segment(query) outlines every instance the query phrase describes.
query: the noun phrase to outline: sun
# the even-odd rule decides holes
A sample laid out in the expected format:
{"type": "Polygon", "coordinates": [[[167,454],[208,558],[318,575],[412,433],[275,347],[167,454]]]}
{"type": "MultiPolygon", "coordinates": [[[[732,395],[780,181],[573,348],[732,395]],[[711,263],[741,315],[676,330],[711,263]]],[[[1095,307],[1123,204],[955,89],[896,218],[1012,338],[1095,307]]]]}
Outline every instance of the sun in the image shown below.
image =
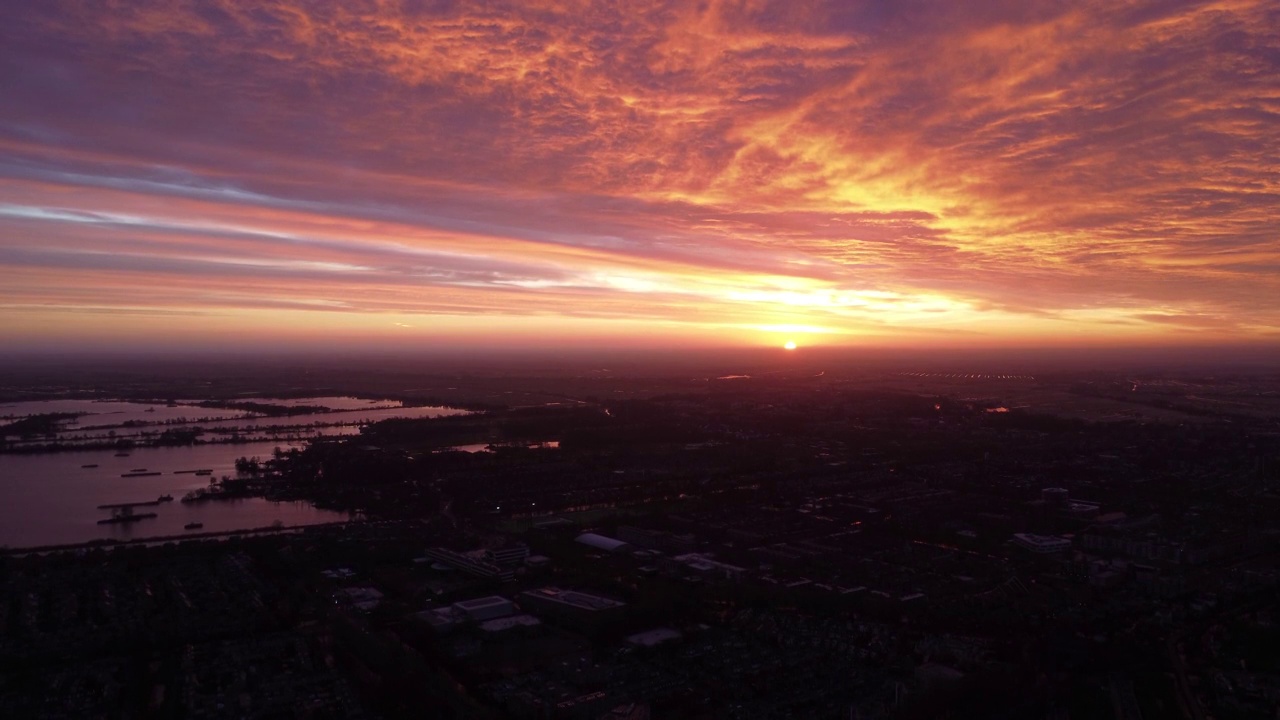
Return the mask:
{"type": "Polygon", "coordinates": [[[789,340],[783,345],[784,349],[789,350],[794,350],[798,347],[794,340],[789,340]]]}

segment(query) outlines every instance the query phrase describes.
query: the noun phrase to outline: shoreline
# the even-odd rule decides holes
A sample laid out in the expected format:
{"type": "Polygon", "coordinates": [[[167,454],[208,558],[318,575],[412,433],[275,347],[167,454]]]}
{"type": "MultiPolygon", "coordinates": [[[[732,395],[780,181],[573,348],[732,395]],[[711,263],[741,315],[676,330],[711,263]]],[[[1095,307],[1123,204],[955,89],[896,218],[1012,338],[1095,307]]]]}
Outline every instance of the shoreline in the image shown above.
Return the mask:
{"type": "Polygon", "coordinates": [[[116,540],[104,539],[71,544],[0,548],[0,555],[8,557],[22,557],[30,555],[40,555],[63,552],[71,552],[100,549],[107,550],[191,541],[226,539],[236,536],[247,536],[270,535],[301,532],[310,529],[339,527],[354,523],[363,523],[365,519],[349,519],[339,521],[275,527],[271,526],[235,530],[215,531],[146,537],[127,540],[116,540]]]}

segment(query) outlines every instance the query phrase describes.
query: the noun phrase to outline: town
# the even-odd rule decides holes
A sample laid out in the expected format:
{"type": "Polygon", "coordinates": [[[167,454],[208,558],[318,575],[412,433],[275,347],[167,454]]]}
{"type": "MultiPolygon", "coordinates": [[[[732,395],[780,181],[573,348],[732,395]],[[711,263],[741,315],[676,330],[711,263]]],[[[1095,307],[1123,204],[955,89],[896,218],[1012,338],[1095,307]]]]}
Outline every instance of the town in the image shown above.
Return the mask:
{"type": "Polygon", "coordinates": [[[422,717],[561,718],[1047,718],[1259,717],[1273,714],[1280,698],[1275,621],[1280,543],[1280,447],[1273,376],[1174,382],[1093,379],[977,376],[932,378],[892,374],[877,382],[812,375],[714,380],[673,392],[668,382],[609,401],[588,395],[449,416],[372,422],[357,435],[317,439],[304,447],[238,462],[237,490],[347,511],[352,522],[169,542],[95,543],[62,551],[10,552],[0,565],[0,711],[9,717],[422,717]]]}

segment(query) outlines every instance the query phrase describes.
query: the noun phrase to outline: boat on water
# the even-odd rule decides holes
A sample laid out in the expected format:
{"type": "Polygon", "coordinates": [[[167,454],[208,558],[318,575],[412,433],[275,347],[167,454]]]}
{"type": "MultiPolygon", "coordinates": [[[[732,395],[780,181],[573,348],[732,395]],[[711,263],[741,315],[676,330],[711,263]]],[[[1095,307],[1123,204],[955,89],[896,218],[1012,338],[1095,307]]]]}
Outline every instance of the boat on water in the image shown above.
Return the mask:
{"type": "Polygon", "coordinates": [[[116,454],[115,452],[115,457],[129,457],[131,453],[125,452],[117,452],[116,454]]]}
{"type": "Polygon", "coordinates": [[[158,497],[157,502],[171,502],[175,498],[170,494],[163,494],[158,497]]]}
{"type": "Polygon", "coordinates": [[[92,468],[96,468],[100,466],[97,464],[85,464],[81,466],[81,467],[85,469],[92,468]]]}
{"type": "Polygon", "coordinates": [[[203,524],[199,522],[192,522],[184,525],[184,529],[188,530],[192,530],[199,529],[203,528],[203,524]]]}
{"type": "Polygon", "coordinates": [[[155,512],[137,513],[133,512],[133,506],[127,505],[112,508],[112,517],[98,520],[96,524],[124,524],[157,517],[155,512]]]}
{"type": "Polygon", "coordinates": [[[114,516],[109,518],[98,520],[96,524],[124,524],[157,517],[157,513],[138,513],[138,514],[114,516]]]}

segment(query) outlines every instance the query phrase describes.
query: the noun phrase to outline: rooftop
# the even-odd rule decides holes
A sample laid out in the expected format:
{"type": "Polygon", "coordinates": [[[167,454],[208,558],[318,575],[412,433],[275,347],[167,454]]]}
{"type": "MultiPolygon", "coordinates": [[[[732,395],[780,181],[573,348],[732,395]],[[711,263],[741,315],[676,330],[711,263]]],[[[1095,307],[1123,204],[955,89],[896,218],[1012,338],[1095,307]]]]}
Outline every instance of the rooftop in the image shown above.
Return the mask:
{"type": "Polygon", "coordinates": [[[1070,542],[1063,538],[1052,536],[1040,535],[1028,533],[1016,533],[1013,537],[1025,543],[1034,545],[1055,546],[1060,544],[1070,542]]]}
{"type": "Polygon", "coordinates": [[[626,603],[581,592],[549,587],[526,591],[524,595],[572,606],[588,610],[605,610],[624,606],[626,603]]]}
{"type": "Polygon", "coordinates": [[[584,544],[594,548],[610,552],[617,552],[631,547],[623,541],[594,533],[585,533],[576,537],[576,542],[584,544]]]}
{"type": "Polygon", "coordinates": [[[518,627],[530,627],[542,624],[538,619],[530,615],[524,614],[499,618],[480,623],[478,627],[485,632],[499,632],[512,629],[518,627]]]}
{"type": "Polygon", "coordinates": [[[642,647],[653,647],[671,641],[680,639],[683,634],[673,629],[664,627],[643,632],[628,636],[625,640],[630,644],[642,647]]]}
{"type": "Polygon", "coordinates": [[[497,596],[491,596],[461,601],[454,604],[461,609],[470,611],[488,607],[500,606],[510,604],[508,599],[497,596]]]}

